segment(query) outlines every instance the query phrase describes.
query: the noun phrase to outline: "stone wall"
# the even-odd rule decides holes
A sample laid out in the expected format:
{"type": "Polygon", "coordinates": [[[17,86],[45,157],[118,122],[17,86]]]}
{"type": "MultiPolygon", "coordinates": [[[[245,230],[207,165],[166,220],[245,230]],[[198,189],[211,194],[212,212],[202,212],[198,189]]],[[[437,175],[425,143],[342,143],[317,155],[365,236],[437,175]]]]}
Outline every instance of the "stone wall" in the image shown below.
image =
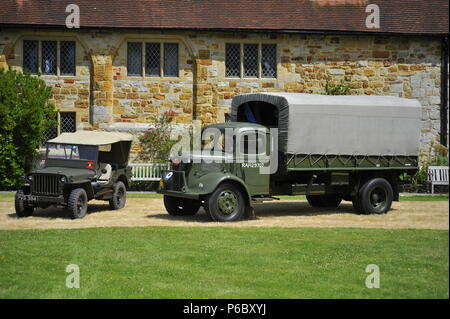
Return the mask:
{"type": "Polygon", "coordinates": [[[176,123],[190,123],[195,117],[204,123],[221,122],[229,112],[232,98],[238,94],[265,91],[275,91],[313,93],[323,93],[326,82],[335,83],[343,82],[351,86],[350,94],[389,95],[417,99],[423,104],[421,146],[422,155],[427,155],[439,141],[440,123],[440,40],[432,38],[409,36],[340,36],[195,32],[145,32],[136,33],[114,32],[96,32],[84,30],[59,32],[46,30],[38,31],[11,29],[3,29],[0,33],[0,66],[21,70],[22,60],[21,39],[74,39],[77,43],[77,76],[41,76],[47,83],[53,86],[53,101],[60,110],[70,109],[76,111],[79,127],[85,129],[95,129],[122,130],[135,132],[148,128],[158,114],[170,109],[176,112],[176,123]],[[126,41],[163,41],[179,42],[179,78],[127,76],[126,41]],[[225,43],[238,43],[277,44],[277,78],[225,78],[225,43]]]}

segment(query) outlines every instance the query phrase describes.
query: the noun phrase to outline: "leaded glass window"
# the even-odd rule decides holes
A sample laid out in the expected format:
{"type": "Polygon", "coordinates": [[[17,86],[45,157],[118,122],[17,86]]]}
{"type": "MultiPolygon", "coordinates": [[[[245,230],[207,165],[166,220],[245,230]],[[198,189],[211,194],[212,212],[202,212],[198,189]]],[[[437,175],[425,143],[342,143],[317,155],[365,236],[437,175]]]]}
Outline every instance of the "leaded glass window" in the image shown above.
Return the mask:
{"type": "Polygon", "coordinates": [[[55,41],[42,41],[41,46],[42,44],[42,57],[41,66],[42,72],[43,74],[52,75],[56,75],[57,67],[57,42],[55,41]]]}
{"type": "Polygon", "coordinates": [[[71,41],[61,41],[60,44],[60,74],[63,75],[75,75],[75,42],[71,41]]]}
{"type": "Polygon", "coordinates": [[[146,43],[145,52],[145,66],[146,70],[145,71],[146,75],[151,76],[160,76],[161,63],[161,59],[160,48],[161,47],[160,43],[146,43]]]}
{"type": "Polygon", "coordinates": [[[69,132],[75,132],[76,130],[76,113],[74,112],[61,112],[60,115],[60,133],[69,132]]]}
{"type": "Polygon", "coordinates": [[[38,72],[38,66],[39,62],[38,57],[38,41],[29,41],[25,40],[24,42],[23,40],[23,68],[27,70],[31,73],[33,74],[37,74],[38,72]]]}
{"type": "Polygon", "coordinates": [[[134,42],[128,42],[127,53],[127,71],[129,76],[138,76],[142,75],[142,43],[134,42]]]}
{"type": "Polygon", "coordinates": [[[258,45],[256,44],[244,44],[244,59],[243,63],[244,69],[244,77],[258,77],[259,74],[258,69],[258,45]]]}
{"type": "Polygon", "coordinates": [[[226,55],[225,59],[226,71],[226,76],[229,77],[239,77],[240,75],[240,55],[241,57],[240,50],[240,44],[226,44],[226,55]]]}
{"type": "Polygon", "coordinates": [[[176,43],[164,43],[164,76],[169,76],[178,77],[178,68],[179,70],[178,63],[178,44],[176,43]]]}
{"type": "Polygon", "coordinates": [[[270,44],[263,44],[261,49],[262,55],[262,77],[265,77],[276,78],[277,74],[276,67],[276,45],[270,44]]]}

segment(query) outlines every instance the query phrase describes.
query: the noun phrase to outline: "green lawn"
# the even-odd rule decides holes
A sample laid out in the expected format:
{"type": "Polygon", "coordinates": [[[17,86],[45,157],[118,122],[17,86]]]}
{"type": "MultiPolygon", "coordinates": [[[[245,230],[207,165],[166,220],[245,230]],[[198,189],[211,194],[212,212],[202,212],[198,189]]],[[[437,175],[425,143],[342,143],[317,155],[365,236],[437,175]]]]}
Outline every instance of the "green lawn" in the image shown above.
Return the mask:
{"type": "Polygon", "coordinates": [[[225,298],[448,298],[449,273],[448,256],[448,231],[416,230],[278,228],[172,227],[143,227],[139,228],[100,228],[65,230],[0,231],[0,298],[225,298]],[[365,269],[368,264],[378,264],[381,272],[381,289],[369,289],[365,287],[366,274],[365,269]],[[79,289],[69,289],[65,287],[66,276],[65,267],[69,264],[77,264],[80,268],[81,277],[79,289]]]}

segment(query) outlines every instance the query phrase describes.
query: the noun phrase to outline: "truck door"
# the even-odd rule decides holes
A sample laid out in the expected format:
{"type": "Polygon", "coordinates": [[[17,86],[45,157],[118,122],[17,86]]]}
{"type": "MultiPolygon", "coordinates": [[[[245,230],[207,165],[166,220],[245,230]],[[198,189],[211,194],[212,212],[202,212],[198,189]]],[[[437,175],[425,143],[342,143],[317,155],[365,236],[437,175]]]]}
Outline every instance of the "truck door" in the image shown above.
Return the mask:
{"type": "Polygon", "coordinates": [[[269,166],[269,163],[267,159],[268,155],[269,144],[268,134],[264,133],[255,134],[255,130],[242,132],[237,140],[238,144],[240,140],[240,145],[237,145],[236,149],[238,162],[237,164],[240,171],[240,176],[246,183],[252,195],[265,195],[269,194],[269,187],[270,175],[261,173],[261,168],[269,166]]]}

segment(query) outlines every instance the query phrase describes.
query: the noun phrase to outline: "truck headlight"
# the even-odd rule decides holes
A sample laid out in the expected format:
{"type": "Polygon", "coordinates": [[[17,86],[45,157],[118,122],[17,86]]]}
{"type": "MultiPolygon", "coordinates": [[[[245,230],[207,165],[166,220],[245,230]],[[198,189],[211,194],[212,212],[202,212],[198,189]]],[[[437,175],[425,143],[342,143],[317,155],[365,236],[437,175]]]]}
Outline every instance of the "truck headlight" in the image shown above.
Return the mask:
{"type": "Polygon", "coordinates": [[[28,175],[27,178],[27,180],[31,182],[33,180],[33,176],[32,175],[28,175]]]}
{"type": "Polygon", "coordinates": [[[65,176],[61,176],[60,178],[60,182],[63,183],[67,182],[66,181],[66,177],[65,176]]]}

